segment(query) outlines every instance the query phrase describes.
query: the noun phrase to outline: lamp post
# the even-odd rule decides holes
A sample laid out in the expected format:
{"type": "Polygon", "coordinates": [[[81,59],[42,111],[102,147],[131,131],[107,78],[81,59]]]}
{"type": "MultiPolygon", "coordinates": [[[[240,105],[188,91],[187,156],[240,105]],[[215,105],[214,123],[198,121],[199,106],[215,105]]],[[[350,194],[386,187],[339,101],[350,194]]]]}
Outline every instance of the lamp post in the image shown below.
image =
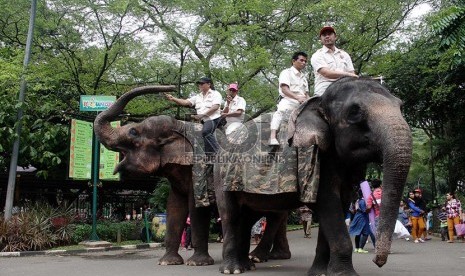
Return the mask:
{"type": "Polygon", "coordinates": [[[91,241],[98,241],[99,239],[96,229],[97,219],[97,187],[99,179],[100,144],[95,134],[95,130],[93,130],[92,143],[93,147],[92,152],[93,156],[92,161],[92,183],[93,187],[92,208],[92,232],[90,238],[91,241]]]}
{"type": "MultiPolygon", "coordinates": [[[[6,199],[5,204],[5,211],[4,216],[5,220],[9,220],[12,215],[12,210],[15,186],[16,182],[16,173],[19,151],[20,137],[22,124],[21,124],[23,113],[22,107],[19,107],[17,115],[16,136],[14,141],[10,163],[9,175],[8,182],[6,199]]],[[[26,46],[25,56],[23,62],[23,74],[21,78],[19,97],[18,103],[22,104],[24,102],[27,83],[24,76],[29,62],[30,56],[33,37],[33,33],[35,21],[36,9],[36,0],[31,0],[31,9],[30,16],[26,46]]]]}

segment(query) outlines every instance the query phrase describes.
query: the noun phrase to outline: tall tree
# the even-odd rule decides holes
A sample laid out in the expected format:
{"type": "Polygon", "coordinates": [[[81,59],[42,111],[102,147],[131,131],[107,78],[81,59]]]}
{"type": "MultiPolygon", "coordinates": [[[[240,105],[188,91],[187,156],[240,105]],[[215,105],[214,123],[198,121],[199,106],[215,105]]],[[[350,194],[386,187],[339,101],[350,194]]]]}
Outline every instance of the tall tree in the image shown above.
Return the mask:
{"type": "Polygon", "coordinates": [[[465,52],[465,0],[453,0],[451,1],[440,1],[442,8],[438,14],[433,19],[433,26],[432,24],[433,35],[441,35],[441,49],[452,49],[454,57],[455,64],[465,63],[465,57],[463,53],[465,52]]]}

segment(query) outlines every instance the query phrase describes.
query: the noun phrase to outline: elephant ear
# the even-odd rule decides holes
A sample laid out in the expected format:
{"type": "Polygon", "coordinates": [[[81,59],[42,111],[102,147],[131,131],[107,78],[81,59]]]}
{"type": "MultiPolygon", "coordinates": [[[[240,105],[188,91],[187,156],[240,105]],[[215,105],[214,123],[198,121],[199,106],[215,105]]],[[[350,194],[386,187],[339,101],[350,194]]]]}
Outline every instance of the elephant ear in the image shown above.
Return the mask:
{"type": "Polygon", "coordinates": [[[171,121],[170,126],[172,126],[170,130],[171,134],[170,136],[159,139],[158,143],[161,147],[161,165],[163,166],[168,163],[184,165],[193,165],[193,152],[191,144],[185,135],[185,124],[173,118],[170,118],[171,121]]]}
{"type": "Polygon", "coordinates": [[[170,163],[184,165],[193,165],[193,156],[192,147],[190,143],[186,139],[186,138],[175,133],[172,137],[166,138],[166,141],[162,141],[165,143],[161,151],[161,165],[163,166],[166,164],[170,163]]]}
{"type": "Polygon", "coordinates": [[[325,119],[320,107],[321,97],[317,96],[314,96],[301,105],[290,116],[288,127],[288,142],[290,146],[299,147],[309,147],[316,144],[322,151],[324,151],[329,148],[330,142],[329,126],[326,119],[325,119]]]}

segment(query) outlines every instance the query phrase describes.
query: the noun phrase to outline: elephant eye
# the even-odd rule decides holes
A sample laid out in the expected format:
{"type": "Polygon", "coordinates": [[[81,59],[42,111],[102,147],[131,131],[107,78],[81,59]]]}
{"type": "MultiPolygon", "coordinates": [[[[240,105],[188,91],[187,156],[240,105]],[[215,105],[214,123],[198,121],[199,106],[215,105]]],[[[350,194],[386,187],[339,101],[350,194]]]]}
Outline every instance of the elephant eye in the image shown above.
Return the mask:
{"type": "Polygon", "coordinates": [[[363,121],[363,112],[360,106],[358,105],[353,105],[349,108],[348,112],[347,121],[352,124],[354,124],[359,123],[363,121]]]}
{"type": "Polygon", "coordinates": [[[129,131],[129,135],[134,136],[138,136],[138,132],[133,128],[132,127],[129,131]]]}

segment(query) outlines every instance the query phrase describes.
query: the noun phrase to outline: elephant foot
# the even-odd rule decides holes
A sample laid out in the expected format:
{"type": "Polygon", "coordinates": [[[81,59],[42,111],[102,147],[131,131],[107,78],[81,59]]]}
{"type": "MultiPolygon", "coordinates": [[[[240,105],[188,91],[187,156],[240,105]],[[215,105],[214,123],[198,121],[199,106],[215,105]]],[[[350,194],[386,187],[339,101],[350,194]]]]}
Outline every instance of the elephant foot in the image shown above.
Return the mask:
{"type": "Polygon", "coordinates": [[[213,265],[214,263],[214,261],[212,257],[207,253],[201,253],[195,252],[192,257],[191,257],[186,261],[186,265],[193,266],[202,266],[213,265]]]}
{"type": "Polygon", "coordinates": [[[326,275],[334,276],[332,275],[337,276],[359,276],[359,274],[354,271],[356,270],[351,270],[349,271],[340,271],[334,272],[328,271],[328,274],[326,275]]]}
{"type": "Polygon", "coordinates": [[[245,260],[240,262],[231,260],[230,261],[224,260],[222,265],[220,266],[219,271],[224,274],[239,274],[244,272],[247,270],[256,270],[255,265],[251,260],[247,259],[245,260]]]}
{"type": "Polygon", "coordinates": [[[285,259],[289,259],[291,258],[291,254],[290,250],[280,249],[274,250],[274,249],[268,254],[268,258],[271,259],[278,260],[285,259]]]}
{"type": "Polygon", "coordinates": [[[251,260],[255,263],[260,263],[268,261],[269,257],[269,253],[264,250],[261,250],[257,248],[256,249],[249,253],[249,259],[251,260]]]}
{"type": "Polygon", "coordinates": [[[161,258],[159,260],[158,264],[161,265],[177,265],[184,264],[184,261],[182,257],[176,252],[177,253],[167,253],[161,258]]]}
{"type": "Polygon", "coordinates": [[[336,271],[330,269],[326,269],[323,267],[321,267],[313,265],[310,269],[307,274],[309,276],[355,276],[359,276],[359,275],[353,268],[349,268],[345,270],[343,269],[339,269],[336,271]]]}
{"type": "Polygon", "coordinates": [[[328,275],[326,269],[323,269],[319,268],[319,269],[312,266],[309,271],[308,270],[307,276],[323,276],[328,275]]]}

